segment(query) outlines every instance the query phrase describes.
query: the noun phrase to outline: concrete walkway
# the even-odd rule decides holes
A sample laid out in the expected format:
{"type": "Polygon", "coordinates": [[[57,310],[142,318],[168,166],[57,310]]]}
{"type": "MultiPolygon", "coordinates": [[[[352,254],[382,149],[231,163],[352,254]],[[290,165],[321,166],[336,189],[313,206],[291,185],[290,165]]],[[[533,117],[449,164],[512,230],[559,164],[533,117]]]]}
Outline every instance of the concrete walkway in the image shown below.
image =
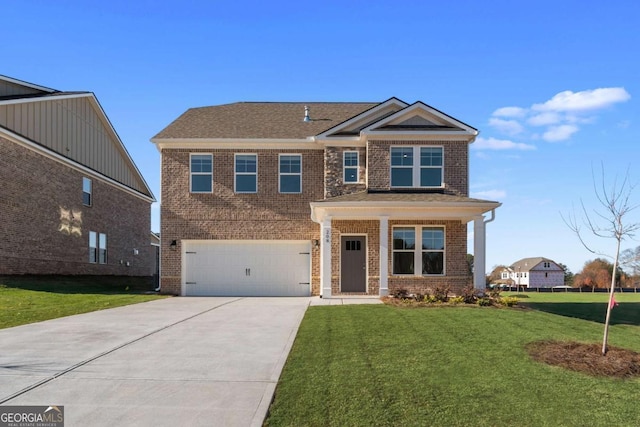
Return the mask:
{"type": "Polygon", "coordinates": [[[312,298],[170,298],[155,301],[0,330],[0,405],[64,405],[66,426],[242,426],[261,426],[301,320],[312,298]]]}

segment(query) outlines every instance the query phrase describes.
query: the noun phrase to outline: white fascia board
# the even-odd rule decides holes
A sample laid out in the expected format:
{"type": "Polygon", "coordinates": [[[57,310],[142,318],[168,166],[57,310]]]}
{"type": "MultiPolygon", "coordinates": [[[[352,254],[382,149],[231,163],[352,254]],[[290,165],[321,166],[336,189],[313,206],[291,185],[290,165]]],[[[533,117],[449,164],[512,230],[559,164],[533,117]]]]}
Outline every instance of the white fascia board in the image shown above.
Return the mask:
{"type": "Polygon", "coordinates": [[[324,138],[316,141],[317,143],[323,147],[366,147],[366,140],[361,136],[357,136],[355,137],[338,137],[324,138]]]}
{"type": "Polygon", "coordinates": [[[317,136],[318,139],[323,139],[330,135],[340,131],[342,129],[347,128],[353,124],[371,116],[375,116],[379,111],[389,107],[389,106],[394,105],[404,109],[408,106],[408,104],[394,97],[352,118],[333,127],[318,135],[317,136]]]}
{"type": "Polygon", "coordinates": [[[368,131],[362,133],[364,139],[371,140],[407,139],[416,140],[449,140],[469,142],[473,141],[474,136],[465,131],[428,131],[428,134],[424,131],[400,131],[395,130],[391,131],[368,131]]]}
{"type": "Polygon", "coordinates": [[[262,149],[285,149],[308,150],[321,150],[324,148],[311,138],[301,139],[246,139],[224,138],[152,138],[151,140],[156,146],[159,151],[163,149],[262,149]]]}
{"type": "Polygon", "coordinates": [[[502,206],[499,202],[476,203],[478,202],[444,203],[433,202],[420,204],[415,203],[380,202],[353,202],[345,207],[345,203],[311,202],[311,219],[317,223],[321,223],[327,215],[335,219],[378,219],[384,216],[393,219],[424,219],[459,220],[466,223],[485,213],[502,206]]]}
{"type": "Polygon", "coordinates": [[[115,187],[150,203],[156,202],[155,196],[150,197],[121,183],[120,183],[105,175],[81,164],[73,160],[63,156],[51,150],[33,142],[21,136],[3,128],[0,128],[0,133],[9,139],[22,146],[40,154],[50,159],[58,162],[89,176],[100,180],[115,187]]]}
{"type": "MultiPolygon", "coordinates": [[[[366,128],[362,130],[363,132],[372,131],[375,129],[386,125],[405,116],[409,116],[417,110],[424,113],[435,116],[444,121],[462,129],[466,132],[463,133],[475,136],[479,133],[477,130],[456,119],[441,112],[419,101],[403,109],[377,122],[373,123],[366,128]]],[[[424,114],[420,115],[424,117],[424,114]]]]}
{"type": "Polygon", "coordinates": [[[56,92],[56,90],[54,89],[38,85],[9,77],[8,76],[0,75],[0,80],[3,80],[20,86],[27,87],[38,90],[50,93],[56,92]]]}

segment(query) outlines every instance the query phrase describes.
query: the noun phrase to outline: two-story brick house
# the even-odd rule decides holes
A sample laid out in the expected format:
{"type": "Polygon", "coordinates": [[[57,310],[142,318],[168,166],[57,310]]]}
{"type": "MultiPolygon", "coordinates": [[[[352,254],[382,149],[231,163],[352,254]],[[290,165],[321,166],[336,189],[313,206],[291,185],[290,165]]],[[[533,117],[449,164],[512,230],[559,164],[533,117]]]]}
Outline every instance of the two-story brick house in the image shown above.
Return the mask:
{"type": "Polygon", "coordinates": [[[152,139],[161,153],[162,190],[161,217],[161,291],[184,295],[311,295],[385,295],[397,288],[424,292],[435,287],[448,286],[454,291],[472,283],[484,289],[485,225],[501,203],[468,198],[468,147],[478,133],[474,128],[418,101],[411,105],[395,98],[379,103],[241,103],[189,109],[152,139]],[[468,222],[474,221],[475,272],[472,280],[466,263],[468,222]]]}
{"type": "Polygon", "coordinates": [[[152,276],[154,263],[150,246],[150,212],[154,197],[94,94],[86,91],[76,92],[61,91],[0,75],[0,275],[44,274],[152,276]]]}

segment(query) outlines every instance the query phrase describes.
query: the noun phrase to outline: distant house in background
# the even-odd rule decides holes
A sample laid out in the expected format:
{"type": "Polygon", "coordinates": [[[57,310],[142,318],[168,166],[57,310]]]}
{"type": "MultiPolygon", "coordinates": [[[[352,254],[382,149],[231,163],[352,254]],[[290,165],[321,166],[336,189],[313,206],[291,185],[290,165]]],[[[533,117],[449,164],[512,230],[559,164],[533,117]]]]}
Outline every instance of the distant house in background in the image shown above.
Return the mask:
{"type": "Polygon", "coordinates": [[[89,92],[63,92],[0,75],[0,275],[27,274],[104,275],[151,276],[155,268],[150,241],[150,206],[156,200],[93,93],[89,92]]]}
{"type": "Polygon", "coordinates": [[[556,286],[564,286],[564,270],[556,263],[552,260],[541,257],[525,258],[516,262],[509,267],[503,268],[501,275],[501,281],[514,286],[521,286],[529,288],[550,288],[556,286]]]}

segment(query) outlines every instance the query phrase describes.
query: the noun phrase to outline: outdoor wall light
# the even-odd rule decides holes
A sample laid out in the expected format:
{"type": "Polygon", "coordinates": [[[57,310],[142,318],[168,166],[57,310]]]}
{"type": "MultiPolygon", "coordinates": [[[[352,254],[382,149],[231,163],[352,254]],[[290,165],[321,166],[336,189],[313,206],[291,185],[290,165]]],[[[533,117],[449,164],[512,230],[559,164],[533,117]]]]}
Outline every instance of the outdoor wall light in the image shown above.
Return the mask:
{"type": "Polygon", "coordinates": [[[177,242],[176,240],[172,240],[169,246],[170,249],[175,251],[177,248],[177,242]]]}
{"type": "Polygon", "coordinates": [[[320,241],[318,239],[314,239],[313,242],[313,246],[316,250],[317,249],[320,247],[320,241]]]}

